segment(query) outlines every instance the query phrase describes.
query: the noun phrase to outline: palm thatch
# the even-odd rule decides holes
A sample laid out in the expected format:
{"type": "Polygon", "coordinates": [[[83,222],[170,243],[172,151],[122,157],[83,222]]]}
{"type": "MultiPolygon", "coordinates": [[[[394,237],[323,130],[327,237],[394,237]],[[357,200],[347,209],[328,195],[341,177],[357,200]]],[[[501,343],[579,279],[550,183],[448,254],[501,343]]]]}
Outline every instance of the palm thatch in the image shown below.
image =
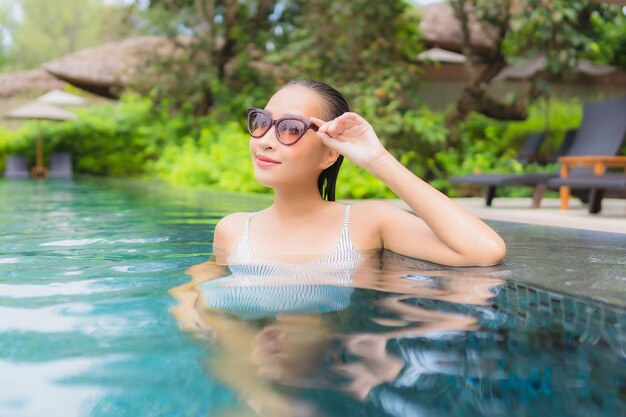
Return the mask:
{"type": "Polygon", "coordinates": [[[121,41],[109,43],[75,52],[42,65],[48,72],[61,79],[80,88],[105,97],[116,98],[124,87],[141,75],[142,70],[152,56],[171,54],[176,46],[167,37],[157,36],[142,36],[121,41]]]}
{"type": "Polygon", "coordinates": [[[0,74],[0,98],[8,98],[23,95],[30,95],[30,96],[57,89],[63,89],[67,84],[42,69],[35,70],[22,71],[0,74]]]}
{"type": "Polygon", "coordinates": [[[53,105],[68,106],[78,106],[86,104],[87,100],[85,98],[60,90],[52,90],[37,98],[37,102],[38,101],[53,105]]]}

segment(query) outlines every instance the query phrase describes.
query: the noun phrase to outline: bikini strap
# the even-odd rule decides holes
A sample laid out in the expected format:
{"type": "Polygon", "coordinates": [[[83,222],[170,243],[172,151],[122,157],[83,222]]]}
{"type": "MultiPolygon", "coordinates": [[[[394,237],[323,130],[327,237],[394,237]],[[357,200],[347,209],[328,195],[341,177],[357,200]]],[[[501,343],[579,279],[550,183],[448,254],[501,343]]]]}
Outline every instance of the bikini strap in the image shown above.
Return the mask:
{"type": "Polygon", "coordinates": [[[346,230],[347,231],[349,223],[349,219],[350,209],[351,205],[346,205],[345,214],[343,225],[344,230],[346,230]]]}
{"type": "Polygon", "coordinates": [[[250,220],[254,213],[250,213],[250,215],[246,221],[243,234],[239,243],[236,250],[238,262],[246,262],[250,260],[251,256],[251,251],[248,233],[250,220]]]}
{"type": "Polygon", "coordinates": [[[246,222],[244,230],[243,237],[247,239],[248,237],[248,233],[250,221],[252,217],[255,213],[253,211],[249,216],[246,222]]]}

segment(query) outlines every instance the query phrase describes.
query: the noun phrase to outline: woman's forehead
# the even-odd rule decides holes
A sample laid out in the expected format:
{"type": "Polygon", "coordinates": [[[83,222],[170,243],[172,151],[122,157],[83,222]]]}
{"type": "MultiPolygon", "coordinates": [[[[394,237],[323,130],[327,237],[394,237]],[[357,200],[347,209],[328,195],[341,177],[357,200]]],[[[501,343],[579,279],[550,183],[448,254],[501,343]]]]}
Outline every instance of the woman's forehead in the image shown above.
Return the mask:
{"type": "Polygon", "coordinates": [[[301,115],[307,118],[311,116],[319,117],[321,107],[320,105],[322,101],[318,94],[314,91],[308,88],[300,86],[289,86],[280,90],[273,95],[267,104],[265,108],[275,118],[288,114],[293,115],[301,115]]]}

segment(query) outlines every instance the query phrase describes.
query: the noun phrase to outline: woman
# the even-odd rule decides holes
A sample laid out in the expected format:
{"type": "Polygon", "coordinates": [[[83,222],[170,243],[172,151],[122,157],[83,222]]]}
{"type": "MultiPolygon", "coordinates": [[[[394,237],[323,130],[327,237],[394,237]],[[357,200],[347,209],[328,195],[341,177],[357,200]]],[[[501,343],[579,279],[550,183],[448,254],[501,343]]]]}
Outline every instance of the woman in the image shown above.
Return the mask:
{"type": "MultiPolygon", "coordinates": [[[[497,264],[504,256],[506,249],[503,240],[490,227],[420,179],[403,166],[384,148],[371,125],[358,114],[351,113],[343,96],[330,86],[316,81],[300,80],[288,83],[272,96],[264,109],[248,110],[248,126],[251,136],[249,145],[256,178],[260,183],[274,189],[274,202],[270,207],[255,213],[234,213],[223,218],[215,228],[214,249],[217,264],[227,265],[255,264],[305,266],[310,269],[344,262],[346,267],[354,266],[361,258],[361,253],[382,248],[408,256],[440,264],[455,266],[481,266],[497,264]],[[335,182],[344,156],[384,182],[416,213],[417,217],[401,209],[382,202],[368,201],[348,206],[335,202],[335,182]]],[[[277,275],[275,267],[265,275],[277,275]]]]}

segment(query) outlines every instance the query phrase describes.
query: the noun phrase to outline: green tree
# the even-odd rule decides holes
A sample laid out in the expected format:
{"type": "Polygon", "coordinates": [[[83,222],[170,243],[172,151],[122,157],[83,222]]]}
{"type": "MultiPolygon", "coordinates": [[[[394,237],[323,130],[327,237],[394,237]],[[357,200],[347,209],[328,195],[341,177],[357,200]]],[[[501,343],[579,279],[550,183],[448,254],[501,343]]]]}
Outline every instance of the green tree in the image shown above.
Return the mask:
{"type": "MultiPolygon", "coordinates": [[[[449,0],[461,25],[464,43],[463,52],[467,57],[466,68],[470,79],[455,106],[445,119],[448,127],[454,128],[473,112],[504,120],[524,120],[528,115],[528,105],[542,95],[546,88],[548,80],[565,76],[571,73],[581,58],[590,54],[596,41],[602,36],[593,24],[593,18],[604,20],[614,18],[619,11],[619,7],[589,0],[506,0],[495,2],[488,0],[449,0]],[[543,54],[547,60],[546,70],[539,72],[529,80],[527,88],[508,102],[502,102],[486,95],[489,85],[496,75],[510,62],[543,54]],[[476,19],[493,37],[495,46],[486,58],[483,70],[475,65],[469,28],[471,19],[476,19]]],[[[458,139],[458,135],[452,135],[453,140],[458,139]]]]}
{"type": "Polygon", "coordinates": [[[591,45],[591,51],[588,58],[599,60],[601,62],[619,67],[626,71],[626,13],[617,12],[613,18],[603,18],[603,16],[593,15],[591,17],[595,32],[600,35],[594,44],[591,45]]]}
{"type": "Polygon", "coordinates": [[[52,2],[48,0],[16,0],[13,6],[19,9],[20,21],[13,21],[11,26],[7,28],[10,34],[9,56],[11,67],[16,69],[33,68],[45,62],[80,49],[98,45],[107,41],[118,40],[136,32],[131,18],[132,10],[125,7],[106,4],[103,0],[56,0],[52,2]]]}
{"type": "Polygon", "coordinates": [[[339,2],[331,0],[294,0],[287,2],[275,25],[275,35],[267,58],[279,71],[283,79],[306,78],[317,79],[331,84],[343,92],[352,108],[370,120],[390,150],[400,156],[405,151],[417,147],[423,151],[418,154],[405,155],[405,163],[415,163],[415,169],[423,169],[423,161],[420,157],[434,149],[440,137],[440,132],[429,131],[425,136],[423,127],[431,123],[429,114],[419,114],[423,105],[418,94],[420,66],[416,59],[421,49],[418,12],[405,0],[396,0],[339,2]]]}
{"type": "Polygon", "coordinates": [[[8,62],[8,55],[7,46],[11,40],[11,34],[13,27],[13,20],[11,16],[13,11],[11,5],[5,1],[0,1],[0,71],[2,71],[8,62]]]}
{"type": "Polygon", "coordinates": [[[368,80],[373,76],[384,74],[388,75],[389,69],[396,69],[400,72],[412,71],[416,69],[416,55],[420,50],[419,17],[415,10],[405,0],[388,0],[373,2],[365,0],[357,0],[349,2],[339,2],[332,0],[294,0],[286,3],[285,9],[277,23],[277,34],[275,38],[275,52],[271,58],[274,63],[288,63],[284,67],[285,73],[300,74],[337,83],[349,83],[368,80]]]}
{"type": "Polygon", "coordinates": [[[151,68],[154,81],[152,93],[156,102],[165,104],[173,110],[188,109],[197,115],[207,114],[222,95],[232,100],[233,92],[245,92],[251,83],[261,82],[262,74],[256,69],[265,52],[266,44],[270,38],[273,24],[270,17],[275,11],[278,0],[151,0],[144,18],[153,33],[167,36],[173,45],[170,53],[153,56],[151,68]]]}

